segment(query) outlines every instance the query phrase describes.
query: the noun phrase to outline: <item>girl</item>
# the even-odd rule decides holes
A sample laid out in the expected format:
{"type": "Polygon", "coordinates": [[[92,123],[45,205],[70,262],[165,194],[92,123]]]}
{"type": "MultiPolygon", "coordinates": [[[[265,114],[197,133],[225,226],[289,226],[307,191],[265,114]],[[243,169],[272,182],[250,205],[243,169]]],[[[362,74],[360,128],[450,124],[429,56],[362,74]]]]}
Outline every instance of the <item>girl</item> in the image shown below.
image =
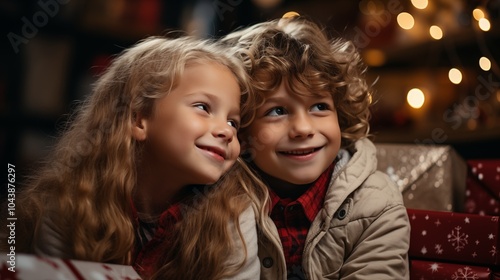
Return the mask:
{"type": "Polygon", "coordinates": [[[97,83],[93,92],[82,105],[68,129],[62,136],[52,157],[24,189],[17,199],[17,218],[23,225],[17,229],[17,251],[67,258],[133,265],[142,276],[161,279],[192,279],[249,278],[259,275],[254,212],[250,203],[261,201],[260,196],[265,196],[265,190],[251,190],[237,181],[246,176],[240,163],[233,166],[240,152],[236,131],[253,117],[247,111],[252,100],[247,91],[246,72],[232,56],[230,50],[209,42],[185,37],[176,39],[148,38],[119,55],[97,83]],[[226,171],[230,174],[211,187],[226,171]],[[250,116],[240,120],[240,103],[242,113],[250,116]]]}
{"type": "Polygon", "coordinates": [[[408,279],[409,222],[400,191],[386,175],[376,170],[376,150],[372,142],[368,140],[371,92],[363,76],[364,68],[358,53],[350,42],[340,39],[330,39],[322,28],[293,12],[281,19],[262,23],[235,32],[222,39],[224,43],[239,46],[252,81],[253,89],[259,100],[255,118],[249,126],[241,130],[239,136],[253,171],[268,186],[271,203],[269,215],[259,221],[262,231],[259,243],[259,255],[262,259],[262,279],[408,279]]]}

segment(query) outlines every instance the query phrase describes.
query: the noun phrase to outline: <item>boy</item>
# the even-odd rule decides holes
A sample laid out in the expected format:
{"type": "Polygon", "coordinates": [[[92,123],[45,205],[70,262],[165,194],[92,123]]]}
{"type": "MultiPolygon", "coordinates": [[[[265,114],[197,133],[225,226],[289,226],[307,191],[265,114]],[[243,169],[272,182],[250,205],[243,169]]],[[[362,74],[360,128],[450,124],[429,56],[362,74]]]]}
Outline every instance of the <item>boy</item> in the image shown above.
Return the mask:
{"type": "Polygon", "coordinates": [[[253,81],[253,89],[261,105],[256,110],[256,117],[249,126],[239,131],[245,157],[253,171],[268,186],[270,197],[270,215],[259,222],[262,234],[259,243],[262,279],[408,279],[409,220],[399,190],[388,177],[376,170],[376,148],[368,138],[371,97],[370,91],[362,75],[364,70],[359,54],[351,43],[339,39],[331,41],[318,26],[295,13],[279,20],[264,22],[228,35],[223,41],[238,46],[253,81]]]}

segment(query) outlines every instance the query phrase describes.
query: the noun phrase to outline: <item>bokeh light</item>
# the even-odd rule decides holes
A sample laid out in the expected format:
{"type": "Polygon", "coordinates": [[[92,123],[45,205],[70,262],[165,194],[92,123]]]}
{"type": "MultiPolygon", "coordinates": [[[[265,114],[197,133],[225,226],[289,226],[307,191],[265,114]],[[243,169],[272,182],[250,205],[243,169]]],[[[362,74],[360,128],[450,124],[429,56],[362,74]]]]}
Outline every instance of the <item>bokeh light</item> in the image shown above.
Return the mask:
{"type": "Polygon", "coordinates": [[[491,27],[491,25],[489,20],[485,18],[481,18],[478,22],[479,24],[479,28],[484,31],[489,31],[491,27]]]}
{"type": "Polygon", "coordinates": [[[474,20],[475,18],[478,22],[481,18],[485,18],[485,15],[481,8],[477,8],[473,10],[473,14],[474,20]]]}
{"type": "Polygon", "coordinates": [[[428,5],[428,0],[411,0],[411,2],[413,5],[415,7],[419,9],[425,9],[428,5]]]}
{"type": "Polygon", "coordinates": [[[448,74],[449,78],[450,81],[454,84],[460,84],[462,80],[462,73],[457,68],[454,68],[450,69],[448,74]]]}
{"type": "Polygon", "coordinates": [[[432,38],[438,40],[442,38],[443,37],[443,33],[441,28],[438,26],[434,25],[430,27],[429,32],[432,38]]]}
{"type": "Polygon", "coordinates": [[[425,101],[425,96],[421,89],[415,88],[414,88],[410,90],[409,91],[407,95],[407,101],[409,105],[413,108],[418,109],[422,107],[425,101]]]}
{"type": "Polygon", "coordinates": [[[397,17],[397,21],[401,28],[408,30],[412,28],[413,28],[415,22],[413,16],[410,14],[406,12],[401,12],[397,17]]]}
{"type": "Polygon", "coordinates": [[[491,62],[488,58],[484,57],[481,57],[479,60],[479,65],[481,69],[485,71],[489,71],[491,68],[491,62]]]}

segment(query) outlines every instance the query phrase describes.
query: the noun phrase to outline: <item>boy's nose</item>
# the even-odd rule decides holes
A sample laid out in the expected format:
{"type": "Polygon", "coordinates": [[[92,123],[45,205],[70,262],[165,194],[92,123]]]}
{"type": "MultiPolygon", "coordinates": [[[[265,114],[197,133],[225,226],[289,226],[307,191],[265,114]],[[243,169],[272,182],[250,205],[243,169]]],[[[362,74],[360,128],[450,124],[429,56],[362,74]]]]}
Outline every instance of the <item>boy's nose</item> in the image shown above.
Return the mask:
{"type": "Polygon", "coordinates": [[[289,137],[292,138],[304,138],[311,137],[314,133],[314,127],[310,116],[306,113],[299,113],[292,117],[291,122],[291,126],[289,132],[289,137]]]}

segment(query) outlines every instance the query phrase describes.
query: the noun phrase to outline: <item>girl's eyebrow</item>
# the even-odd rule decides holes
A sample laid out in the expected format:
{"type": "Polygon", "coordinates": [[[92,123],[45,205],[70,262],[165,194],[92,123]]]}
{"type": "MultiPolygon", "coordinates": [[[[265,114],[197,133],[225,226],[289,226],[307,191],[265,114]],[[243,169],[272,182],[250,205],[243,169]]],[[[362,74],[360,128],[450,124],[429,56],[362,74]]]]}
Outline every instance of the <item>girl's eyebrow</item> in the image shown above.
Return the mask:
{"type": "MultiPolygon", "coordinates": [[[[201,95],[206,97],[211,101],[209,102],[213,102],[215,106],[219,106],[220,103],[226,102],[223,98],[216,94],[204,91],[196,91],[188,93],[185,95],[187,96],[201,95]]],[[[239,103],[238,105],[231,109],[231,114],[238,115],[238,119],[240,116],[240,112],[241,108],[239,103]]]]}
{"type": "Polygon", "coordinates": [[[209,99],[209,101],[214,103],[216,105],[220,104],[223,101],[221,97],[216,94],[201,90],[192,92],[186,94],[187,97],[196,96],[203,96],[209,99]]]}

